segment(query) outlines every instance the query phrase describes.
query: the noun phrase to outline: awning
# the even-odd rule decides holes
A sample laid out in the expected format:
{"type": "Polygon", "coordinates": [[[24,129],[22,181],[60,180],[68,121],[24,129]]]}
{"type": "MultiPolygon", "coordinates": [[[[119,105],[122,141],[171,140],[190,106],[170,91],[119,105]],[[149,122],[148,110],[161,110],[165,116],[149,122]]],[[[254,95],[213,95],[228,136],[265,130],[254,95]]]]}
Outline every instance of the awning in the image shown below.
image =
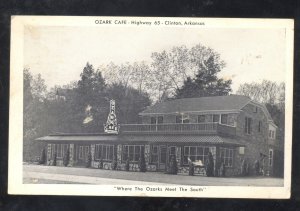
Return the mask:
{"type": "Polygon", "coordinates": [[[36,139],[37,141],[64,142],[68,141],[73,142],[92,142],[111,141],[121,143],[132,143],[136,142],[141,143],[191,143],[212,144],[224,144],[236,146],[245,146],[245,142],[242,140],[238,140],[233,138],[217,136],[218,135],[208,135],[204,136],[200,135],[109,135],[105,134],[83,135],[63,135],[57,134],[59,135],[51,135],[43,137],[36,139]]]}

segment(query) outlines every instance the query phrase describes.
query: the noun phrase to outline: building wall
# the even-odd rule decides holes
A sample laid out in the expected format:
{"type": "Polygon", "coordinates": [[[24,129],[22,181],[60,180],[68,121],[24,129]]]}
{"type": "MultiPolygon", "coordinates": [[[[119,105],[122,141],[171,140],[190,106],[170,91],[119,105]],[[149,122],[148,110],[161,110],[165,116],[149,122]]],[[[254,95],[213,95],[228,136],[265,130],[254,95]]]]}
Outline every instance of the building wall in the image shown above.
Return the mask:
{"type": "Polygon", "coordinates": [[[245,149],[245,155],[240,157],[240,161],[245,158],[249,166],[250,174],[254,174],[254,164],[257,159],[263,167],[265,175],[272,171],[272,168],[268,166],[267,160],[270,147],[268,143],[268,135],[269,125],[268,120],[262,109],[259,107],[257,107],[257,112],[255,112],[255,105],[249,104],[243,108],[241,113],[238,115],[237,122],[236,132],[237,138],[241,139],[241,140],[245,141],[246,146],[245,149]],[[252,129],[250,134],[245,133],[245,118],[248,117],[252,119],[252,129]],[[261,121],[261,128],[260,133],[258,129],[259,125],[259,121],[261,121]]]}

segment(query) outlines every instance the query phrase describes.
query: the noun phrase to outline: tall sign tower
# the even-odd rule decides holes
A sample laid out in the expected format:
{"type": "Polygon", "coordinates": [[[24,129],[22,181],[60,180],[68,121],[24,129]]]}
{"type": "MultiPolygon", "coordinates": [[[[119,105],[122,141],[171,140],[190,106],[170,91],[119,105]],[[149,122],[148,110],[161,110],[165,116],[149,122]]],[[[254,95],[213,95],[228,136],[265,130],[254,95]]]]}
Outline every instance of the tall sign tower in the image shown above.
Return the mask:
{"type": "Polygon", "coordinates": [[[117,120],[115,112],[115,100],[110,100],[110,110],[107,120],[106,124],[104,126],[104,131],[105,133],[118,134],[119,130],[119,127],[117,123],[117,120]]]}

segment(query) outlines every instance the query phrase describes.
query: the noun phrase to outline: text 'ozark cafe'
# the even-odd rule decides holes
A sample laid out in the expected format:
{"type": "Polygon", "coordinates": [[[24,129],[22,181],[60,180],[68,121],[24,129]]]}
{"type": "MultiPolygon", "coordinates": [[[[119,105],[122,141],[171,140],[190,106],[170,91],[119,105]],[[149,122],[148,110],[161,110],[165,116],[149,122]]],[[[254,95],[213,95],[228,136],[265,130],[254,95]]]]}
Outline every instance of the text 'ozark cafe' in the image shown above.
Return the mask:
{"type": "Polygon", "coordinates": [[[178,174],[188,174],[190,160],[195,164],[195,175],[206,175],[204,166],[210,151],[213,157],[215,174],[217,174],[221,163],[225,168],[225,176],[235,176],[241,174],[241,166],[246,163],[249,170],[249,175],[254,174],[254,164],[259,162],[259,170],[261,175],[270,176],[283,176],[283,141],[276,138],[277,127],[274,123],[265,105],[256,102],[245,96],[236,95],[179,99],[155,104],[147,108],[139,114],[142,120],[140,124],[122,124],[118,125],[115,113],[115,100],[110,100],[110,111],[104,133],[92,134],[52,134],[35,140],[47,143],[47,160],[49,166],[55,154],[56,165],[62,165],[65,152],[69,149],[69,166],[84,166],[88,156],[91,157],[91,167],[98,168],[100,159],[104,169],[112,169],[112,161],[116,160],[118,170],[125,170],[126,161],[130,163],[130,171],[139,170],[138,162],[143,151],[147,171],[165,171],[170,161],[171,156],[176,157],[178,168],[178,174]]]}

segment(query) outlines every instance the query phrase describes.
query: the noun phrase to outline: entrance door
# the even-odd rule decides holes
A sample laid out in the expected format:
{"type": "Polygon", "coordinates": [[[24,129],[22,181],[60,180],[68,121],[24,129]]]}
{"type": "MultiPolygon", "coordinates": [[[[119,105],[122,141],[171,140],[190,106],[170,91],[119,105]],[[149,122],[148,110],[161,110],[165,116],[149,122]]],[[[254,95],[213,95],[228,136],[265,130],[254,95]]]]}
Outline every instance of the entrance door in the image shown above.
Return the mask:
{"type": "Polygon", "coordinates": [[[165,170],[166,166],[167,150],[166,146],[164,145],[160,145],[159,148],[159,157],[158,170],[163,171],[165,170]]]}
{"type": "Polygon", "coordinates": [[[84,166],[86,163],[87,158],[89,153],[89,149],[90,150],[88,145],[77,145],[76,148],[76,153],[77,165],[82,166],[84,166]]]}

